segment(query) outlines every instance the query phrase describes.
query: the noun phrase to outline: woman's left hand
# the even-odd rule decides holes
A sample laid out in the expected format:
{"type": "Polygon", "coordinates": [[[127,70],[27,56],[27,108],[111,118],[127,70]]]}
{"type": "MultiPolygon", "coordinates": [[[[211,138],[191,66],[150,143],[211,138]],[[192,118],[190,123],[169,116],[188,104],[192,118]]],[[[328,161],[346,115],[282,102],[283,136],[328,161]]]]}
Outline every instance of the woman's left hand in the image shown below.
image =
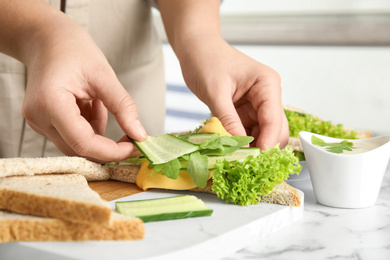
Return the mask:
{"type": "Polygon", "coordinates": [[[229,45],[218,36],[211,36],[199,43],[194,39],[187,46],[188,51],[180,61],[183,74],[186,83],[196,96],[206,104],[214,116],[218,117],[228,132],[234,135],[249,135],[255,138],[254,144],[261,148],[274,147],[278,142],[282,148],[288,143],[288,123],[283,108],[281,98],[281,80],[279,74],[271,68],[251,58],[229,45]]]}

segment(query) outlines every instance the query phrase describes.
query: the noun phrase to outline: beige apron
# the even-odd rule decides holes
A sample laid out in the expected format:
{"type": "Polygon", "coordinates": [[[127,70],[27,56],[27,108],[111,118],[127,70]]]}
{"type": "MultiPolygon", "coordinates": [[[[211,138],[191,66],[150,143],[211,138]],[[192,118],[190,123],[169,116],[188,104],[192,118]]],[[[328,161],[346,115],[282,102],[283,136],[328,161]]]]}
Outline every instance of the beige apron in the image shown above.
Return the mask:
{"type": "MultiPolygon", "coordinates": [[[[150,1],[142,0],[66,0],[66,13],[88,31],[107,58],[122,84],[136,101],[140,119],[150,136],[164,133],[165,105],[165,88],[162,51],[159,38],[152,24],[151,5],[150,1]]],[[[26,70],[23,64],[11,58],[0,53],[0,157],[30,157],[63,155],[60,151],[49,141],[32,130],[25,122],[21,114],[21,110],[26,83],[26,70]]],[[[118,141],[124,134],[110,113],[109,120],[105,136],[118,141]]],[[[51,4],[59,8],[60,0],[50,0],[51,4]]]]}

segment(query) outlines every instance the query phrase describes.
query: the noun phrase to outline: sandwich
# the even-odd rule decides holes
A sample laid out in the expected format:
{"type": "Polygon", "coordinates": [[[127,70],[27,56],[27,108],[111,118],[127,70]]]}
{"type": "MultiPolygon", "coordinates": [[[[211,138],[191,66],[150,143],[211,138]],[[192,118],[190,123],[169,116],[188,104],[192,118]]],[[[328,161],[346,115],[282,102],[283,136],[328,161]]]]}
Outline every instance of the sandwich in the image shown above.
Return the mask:
{"type": "Polygon", "coordinates": [[[255,147],[245,147],[252,141],[254,137],[242,136],[231,136],[223,127],[220,121],[215,117],[211,117],[204,125],[194,131],[189,133],[172,135],[168,134],[157,137],[148,137],[147,141],[134,143],[144,155],[136,158],[131,158],[123,162],[104,165],[109,169],[111,179],[125,182],[136,183],[138,187],[144,190],[155,188],[177,190],[189,190],[216,194],[220,198],[226,202],[243,206],[254,204],[261,202],[274,203],[291,206],[299,206],[301,202],[297,191],[285,182],[289,175],[299,174],[301,167],[290,146],[280,150],[279,146],[262,151],[255,147]]]}
{"type": "Polygon", "coordinates": [[[286,116],[288,120],[289,128],[289,141],[288,146],[292,147],[296,156],[298,157],[300,161],[305,161],[303,150],[299,137],[299,132],[304,131],[331,137],[335,138],[346,139],[360,139],[372,137],[372,133],[370,131],[360,130],[355,130],[345,127],[341,124],[335,124],[330,121],[324,120],[312,114],[306,112],[300,109],[289,106],[285,106],[284,109],[286,116]]]}
{"type": "MultiPolygon", "coordinates": [[[[217,118],[212,117],[200,127],[192,132],[173,135],[167,134],[169,140],[167,145],[169,151],[161,153],[165,156],[177,148],[170,140],[177,140],[195,150],[162,164],[153,164],[145,155],[120,162],[109,163],[103,165],[85,160],[77,157],[23,158],[0,159],[0,177],[21,176],[56,173],[76,173],[82,175],[91,181],[105,180],[110,179],[125,182],[134,183],[143,190],[154,188],[178,190],[191,190],[201,192],[213,193],[226,202],[243,206],[261,202],[274,203],[291,206],[298,206],[302,203],[296,190],[285,182],[289,175],[299,174],[301,167],[290,146],[282,149],[278,147],[270,148],[264,151],[254,147],[245,147],[254,139],[250,137],[230,136],[217,118]]],[[[137,144],[140,148],[143,144],[137,144]]]]}

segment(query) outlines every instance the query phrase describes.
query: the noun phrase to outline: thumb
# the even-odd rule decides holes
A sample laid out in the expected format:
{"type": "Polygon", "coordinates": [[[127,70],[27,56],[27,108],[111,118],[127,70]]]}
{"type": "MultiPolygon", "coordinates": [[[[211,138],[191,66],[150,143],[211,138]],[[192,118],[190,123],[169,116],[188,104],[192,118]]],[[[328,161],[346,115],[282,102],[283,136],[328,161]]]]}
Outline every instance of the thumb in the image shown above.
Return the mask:
{"type": "Polygon", "coordinates": [[[137,141],[142,141],[147,138],[147,134],[138,117],[138,113],[136,104],[134,100],[124,88],[119,81],[112,70],[112,77],[104,77],[100,79],[100,86],[96,88],[96,93],[98,97],[104,104],[107,109],[115,116],[116,120],[126,135],[133,139],[137,141]]]}
{"type": "Polygon", "coordinates": [[[247,135],[239,116],[233,103],[231,98],[223,98],[219,97],[217,100],[213,101],[211,106],[209,106],[211,113],[219,119],[226,130],[228,132],[232,135],[246,136],[247,135]]]}

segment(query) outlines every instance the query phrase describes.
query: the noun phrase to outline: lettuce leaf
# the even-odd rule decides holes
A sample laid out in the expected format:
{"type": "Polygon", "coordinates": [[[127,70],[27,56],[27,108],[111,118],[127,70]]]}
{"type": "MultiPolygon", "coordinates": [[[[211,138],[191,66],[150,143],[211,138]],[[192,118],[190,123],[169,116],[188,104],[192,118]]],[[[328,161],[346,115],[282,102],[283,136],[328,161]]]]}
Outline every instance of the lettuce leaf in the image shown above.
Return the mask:
{"type": "Polygon", "coordinates": [[[150,163],[149,162],[148,168],[154,168],[154,172],[158,172],[162,171],[162,175],[168,176],[166,177],[173,179],[177,179],[181,165],[180,160],[176,158],[177,159],[174,159],[165,163],[152,165],[154,164],[150,163]]]}
{"type": "Polygon", "coordinates": [[[228,203],[244,206],[260,203],[260,195],[267,195],[272,192],[274,186],[281,183],[293,174],[299,173],[302,168],[297,157],[294,156],[293,150],[290,146],[282,150],[277,146],[266,150],[256,157],[250,156],[241,163],[237,161],[229,162],[226,160],[216,162],[216,168],[212,176],[213,180],[212,190],[216,193],[218,197],[224,200],[228,203]]]}
{"type": "Polygon", "coordinates": [[[344,129],[342,124],[334,124],[330,121],[322,121],[317,118],[310,115],[292,111],[285,109],[285,113],[288,120],[289,126],[289,136],[299,138],[299,131],[306,131],[318,134],[336,138],[347,139],[357,139],[356,132],[352,131],[347,131],[344,129]]]}
{"type": "Polygon", "coordinates": [[[199,150],[202,155],[215,156],[223,156],[227,154],[231,153],[237,150],[242,147],[246,146],[251,143],[254,139],[252,136],[221,136],[223,137],[218,137],[209,141],[203,142],[205,143],[200,144],[200,150],[199,150]]]}

